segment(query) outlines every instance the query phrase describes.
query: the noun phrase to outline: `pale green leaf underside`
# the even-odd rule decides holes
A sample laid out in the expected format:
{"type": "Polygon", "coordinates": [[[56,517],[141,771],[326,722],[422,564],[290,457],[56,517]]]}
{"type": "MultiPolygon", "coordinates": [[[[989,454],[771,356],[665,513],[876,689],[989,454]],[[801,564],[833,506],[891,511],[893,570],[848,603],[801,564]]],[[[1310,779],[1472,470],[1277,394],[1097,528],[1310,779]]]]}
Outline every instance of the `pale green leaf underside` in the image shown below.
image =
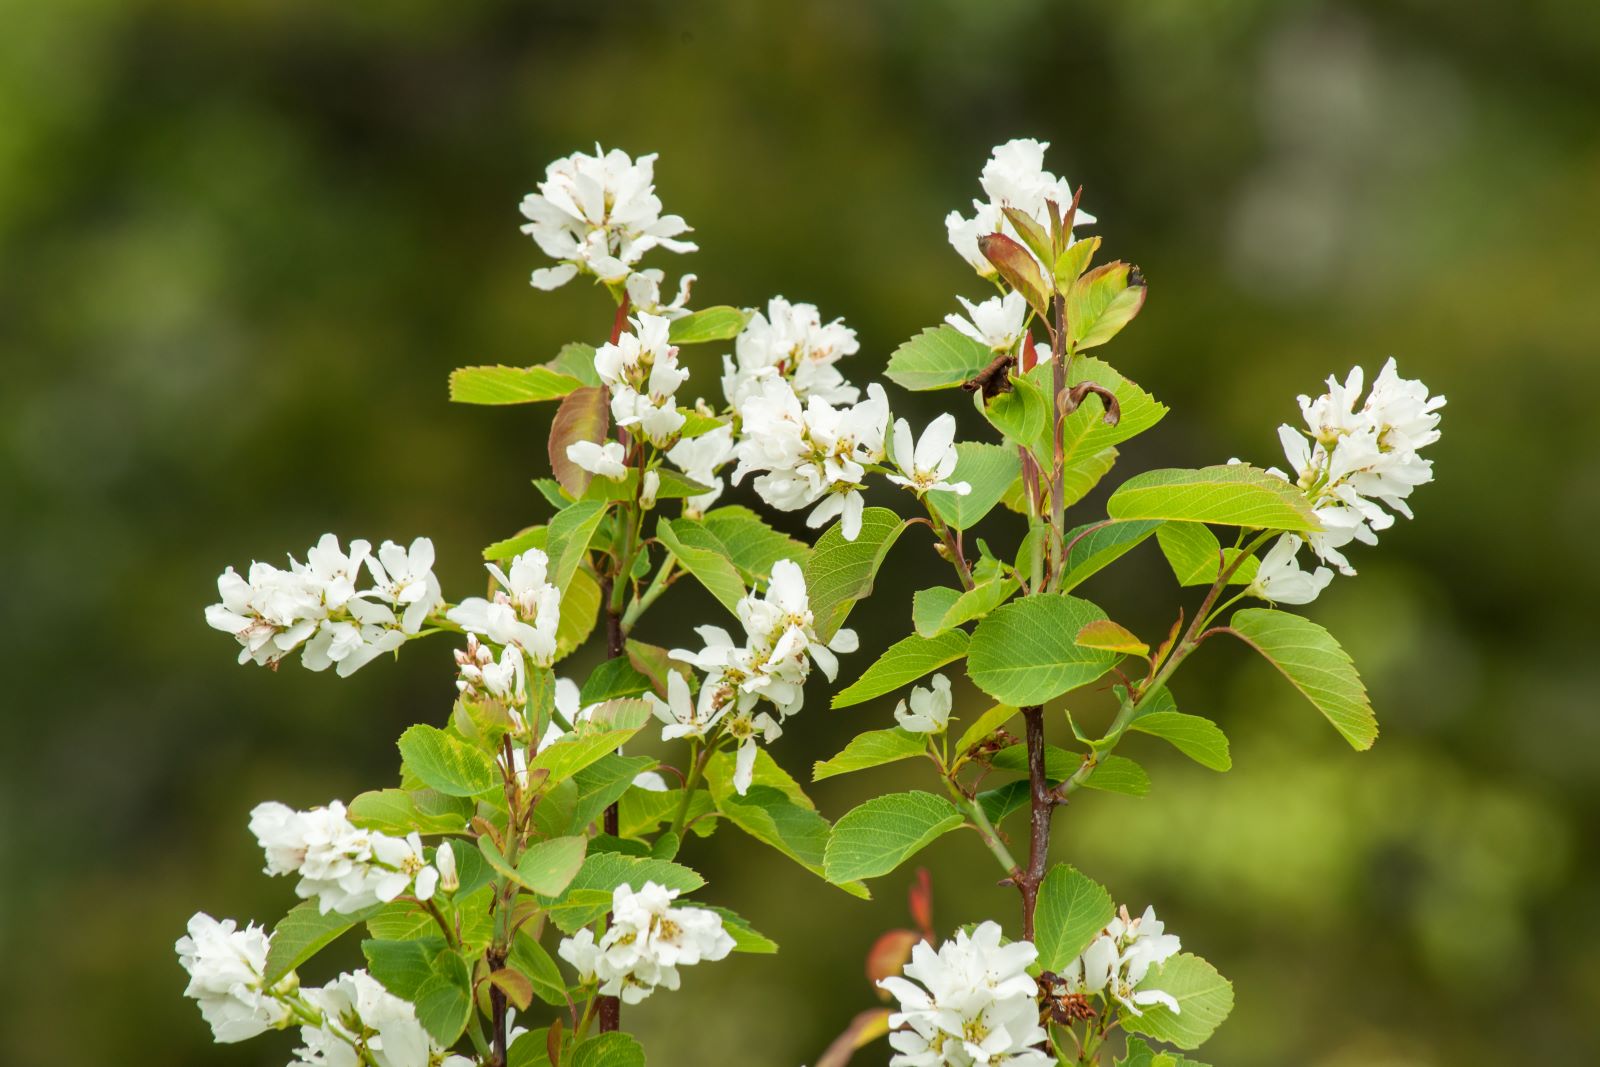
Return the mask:
{"type": "Polygon", "coordinates": [[[1131,729],[1162,738],[1170,743],[1189,758],[1211,770],[1226,771],[1231,768],[1231,757],[1228,739],[1221,729],[1209,719],[1176,711],[1156,711],[1137,717],[1130,725],[1131,729]]]}
{"type": "Polygon", "coordinates": [[[657,526],[657,537],[669,553],[731,612],[736,611],[738,603],[747,594],[742,578],[727,547],[704,524],[686,519],[670,520],[662,519],[657,526]]]}
{"type": "Polygon", "coordinates": [[[1224,524],[1252,528],[1307,532],[1320,527],[1303,492],[1282,479],[1245,464],[1212,466],[1198,469],[1161,469],[1138,475],[1123,483],[1107,501],[1107,515],[1119,519],[1153,519],[1224,524]]]}
{"type": "Polygon", "coordinates": [[[846,541],[837,523],[829,528],[816,543],[804,570],[816,632],[823,641],[831,640],[845,620],[856,601],[871,593],[875,576],[889,550],[907,525],[895,512],[882,508],[866,508],[863,513],[861,529],[855,541],[846,541]]]}
{"type": "Polygon", "coordinates": [[[911,391],[923,391],[956,387],[971,379],[994,359],[995,353],[947,324],[926,329],[902,344],[891,355],[884,375],[901,387],[911,391]]]}
{"type": "Polygon", "coordinates": [[[814,766],[813,781],[819,781],[837,775],[865,769],[918,756],[927,751],[926,735],[894,728],[864,732],[852,739],[843,750],[829,760],[816,762],[814,766]]]}
{"type": "Polygon", "coordinates": [[[1271,609],[1252,608],[1237,611],[1230,620],[1229,629],[1259,651],[1291,681],[1356,750],[1370,749],[1378,734],[1378,726],[1364,686],[1349,656],[1325,628],[1299,616],[1271,609]]]}
{"type": "Polygon", "coordinates": [[[486,405],[504,405],[560,399],[585,384],[578,379],[543,366],[519,367],[496,365],[458,368],[451,373],[449,380],[449,396],[453,402],[486,405]]]}
{"type": "Polygon", "coordinates": [[[952,526],[962,530],[970,529],[985,517],[1002,498],[1011,484],[1019,476],[1020,462],[1017,450],[1002,445],[978,442],[961,442],[956,445],[959,460],[949,480],[952,484],[966,482],[971,490],[966,496],[947,491],[929,492],[927,499],[939,516],[952,526]]]}

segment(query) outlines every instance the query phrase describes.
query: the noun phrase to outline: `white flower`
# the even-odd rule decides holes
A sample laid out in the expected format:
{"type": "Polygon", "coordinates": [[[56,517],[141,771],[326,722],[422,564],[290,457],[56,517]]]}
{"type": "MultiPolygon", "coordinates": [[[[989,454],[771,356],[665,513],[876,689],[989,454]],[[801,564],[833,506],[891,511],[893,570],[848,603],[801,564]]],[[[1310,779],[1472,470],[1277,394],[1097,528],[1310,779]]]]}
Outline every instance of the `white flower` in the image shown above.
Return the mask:
{"type": "Polygon", "coordinates": [[[903,474],[887,476],[890,481],[911,489],[920,496],[928,491],[949,491],[963,496],[971,492],[971,485],[966,482],[951,483],[947,480],[959,462],[959,454],[954,446],[955,418],[948,412],[935,417],[919,439],[914,441],[909,423],[904,419],[896,420],[894,436],[894,461],[903,474]]]}
{"type": "Polygon", "coordinates": [[[206,608],[206,621],[214,628],[232,634],[241,644],[240,663],[253,661],[261,665],[274,664],[315,632],[325,613],[321,591],[309,576],[279,569],[266,563],[256,562],[250,565],[247,580],[228,567],[218,579],[218,590],[222,601],[206,608]]]}
{"type": "Polygon", "coordinates": [[[301,1036],[304,1043],[291,1067],[352,1067],[371,1062],[380,1067],[424,1067],[445,1062],[446,1051],[436,1044],[417,1018],[413,1005],[390,993],[364,970],[347,973],[322,988],[304,991],[304,1000],[323,1017],[320,1026],[302,1026],[301,1036]]]}
{"type": "Polygon", "coordinates": [[[796,510],[821,501],[806,521],[815,528],[841,516],[841,531],[848,541],[858,535],[864,503],[861,493],[866,465],[882,460],[889,412],[886,395],[878,383],[867,386],[867,399],[841,410],[813,395],[803,409],[791,387],[780,378],[766,378],[740,410],[742,433],[736,452],[739,461],[731,480],[736,484],[749,471],[764,471],[754,482],[757,493],[770,505],[781,510],[796,510]]]}
{"type": "Polygon", "coordinates": [[[1158,989],[1139,989],[1151,968],[1180,952],[1181,944],[1178,936],[1166,934],[1152,907],[1148,907],[1140,918],[1132,919],[1124,906],[1101,934],[1061,973],[1070,991],[1111,997],[1136,1016],[1143,1014],[1142,1008],[1159,1003],[1175,1013],[1181,1013],[1181,1006],[1171,994],[1158,989]]]}
{"type": "MultiPolygon", "coordinates": [[[[1047,203],[1054,203],[1063,217],[1072,203],[1073,195],[1070,183],[1043,169],[1043,157],[1049,143],[1030,139],[1016,139],[995,147],[981,174],[980,184],[989,198],[987,202],[974,200],[975,215],[969,220],[957,211],[950,212],[945,221],[950,244],[984,277],[993,277],[997,272],[979,250],[978,239],[988,234],[1001,233],[1020,241],[1019,235],[1003,214],[1002,208],[1009,207],[1022,212],[1048,232],[1050,225],[1047,203]]],[[[1073,220],[1073,227],[1095,223],[1093,216],[1079,209],[1073,220]]]]}
{"type": "Polygon", "coordinates": [[[686,420],[673,399],[677,390],[688,377],[688,372],[678,363],[677,350],[669,341],[669,321],[663,317],[642,313],[630,320],[634,332],[622,335],[616,342],[604,344],[596,351],[595,364],[598,375],[611,390],[611,413],[619,427],[634,427],[654,444],[662,446],[681,429],[686,420]]]}
{"type": "Polygon", "coordinates": [[[1262,599],[1278,603],[1294,605],[1311,603],[1333,579],[1333,571],[1326,567],[1319,567],[1313,572],[1307,572],[1300,567],[1296,556],[1303,541],[1293,534],[1285,534],[1278,539],[1270,550],[1262,557],[1255,577],[1248,588],[1248,592],[1262,599]]]}
{"type": "Polygon", "coordinates": [[[548,556],[534,547],[512,559],[509,575],[493,563],[485,565],[501,588],[495,592],[494,599],[468,598],[447,613],[447,618],[469,632],[483,635],[498,645],[516,645],[539,666],[549,666],[556,652],[561,595],[559,590],[547,581],[548,556]]]}
{"type": "Polygon", "coordinates": [[[1026,334],[1029,309],[1025,297],[1020,292],[1012,291],[1002,295],[997,295],[975,304],[958,295],[957,299],[967,311],[967,317],[951,313],[945,317],[945,322],[970,338],[985,345],[997,353],[1009,353],[1015,350],[1017,344],[1026,334]]]}
{"type": "Polygon", "coordinates": [[[656,717],[664,724],[661,737],[664,741],[684,737],[704,738],[726,710],[728,706],[714,707],[715,688],[711,686],[703,687],[701,693],[702,698],[698,707],[691,694],[688,682],[678,670],[668,671],[667,683],[668,697],[664,701],[652,692],[645,695],[656,717]]]}
{"type": "Polygon", "coordinates": [[[698,519],[713,505],[723,492],[723,481],[718,471],[734,457],[733,426],[726,422],[696,437],[681,439],[666,452],[667,459],[693,480],[709,487],[709,491],[686,499],[684,503],[684,516],[698,519]]]}
{"type": "Polygon", "coordinates": [[[557,953],[575,968],[584,982],[599,980],[601,994],[620,997],[624,1003],[637,1004],[659,988],[677,989],[680,981],[677,968],[726,958],[735,942],[724,929],[720,915],[706,909],[671,906],[679,892],[648,881],[635,893],[627,883],[617,887],[613,892],[612,921],[598,942],[587,927],[560,942],[557,953]]]}
{"type": "Polygon", "coordinates": [[[376,588],[360,595],[381,599],[401,613],[400,627],[407,635],[419,632],[428,615],[444,603],[439,584],[432,571],[435,553],[431,540],[425,537],[417,537],[408,549],[392,541],[384,541],[374,558],[369,556],[365,561],[376,588]]]}
{"type": "Polygon", "coordinates": [[[663,303],[660,292],[666,275],[658,267],[636,271],[627,277],[626,288],[630,303],[636,311],[659,316],[668,319],[676,319],[689,313],[687,307],[691,288],[697,276],[687,273],[681,277],[677,294],[670,303],[663,303]]]}
{"type": "Polygon", "coordinates": [[[890,1016],[890,1043],[897,1053],[890,1062],[893,1067],[970,1067],[974,1064],[1049,1067],[1055,1059],[1034,1047],[1048,1039],[1039,1022],[1036,984],[1026,971],[1038,955],[1033,943],[1021,941],[1001,946],[1001,928],[994,922],[983,922],[969,936],[964,930],[936,951],[924,941],[914,946],[903,977],[884,978],[877,984],[897,998],[901,1009],[890,1016]]]}
{"type": "MultiPolygon", "coordinates": [[[[283,1024],[290,1014],[288,1008],[264,989],[264,976],[271,937],[262,927],[251,924],[240,930],[232,919],[219,921],[201,911],[188,921],[188,935],[176,941],[175,950],[191,979],[184,994],[196,1000],[218,1043],[240,1042],[283,1024]]],[[[285,982],[292,984],[292,974],[285,982]]]]}
{"type": "Polygon", "coordinates": [[[860,350],[855,332],[839,320],[824,324],[816,306],[807,303],[792,304],[780,296],[771,299],[765,313],[757,309],[735,340],[735,355],[724,357],[723,391],[729,405],[736,411],[759,390],[761,381],[773,378],[786,379],[800,400],[816,397],[834,405],[851,405],[859,400],[860,390],[846,381],[835,365],[839,360],[860,350]]]}
{"type": "Polygon", "coordinates": [[[1276,472],[1306,491],[1321,528],[1306,535],[1314,553],[1346,574],[1356,573],[1340,550],[1353,540],[1375,545],[1378,533],[1393,524],[1393,512],[1411,518],[1407,499],[1414,489],[1432,479],[1432,463],[1419,455],[1419,450],[1438,440],[1439,409],[1446,403],[1443,396],[1430,397],[1423,382],[1399,378],[1393,358],[1383,366],[1364,403],[1360,400],[1364,377],[1360,367],[1354,368],[1343,383],[1332,377],[1327,380],[1327,392],[1316,398],[1301,396],[1298,401],[1308,430],[1304,433],[1288,425],[1280,427],[1279,435],[1291,472],[1276,472]]]}
{"type": "Polygon", "coordinates": [[[933,675],[930,687],[913,686],[909,698],[910,711],[907,710],[907,700],[900,701],[894,712],[895,719],[904,730],[917,733],[941,733],[947,728],[952,705],[951,683],[942,673],[933,675]]]}
{"type": "Polygon", "coordinates": [[[402,839],[358,828],[349,821],[343,804],[336,800],[325,807],[300,812],[273,801],[259,805],[251,812],[250,829],[264,850],[268,875],[300,875],[295,893],[303,899],[317,899],[321,913],[351,914],[374,904],[390,902],[413,886],[419,899],[430,898],[437,883],[437,872],[425,863],[418,834],[402,839]]]}
{"type": "Polygon", "coordinates": [[[459,673],[456,685],[463,697],[495,700],[507,705],[519,705],[525,701],[524,682],[524,662],[520,649],[514,645],[505,645],[497,662],[488,646],[480,643],[476,634],[468,634],[467,649],[455,652],[459,673]]]}
{"type": "Polygon", "coordinates": [[[582,469],[592,474],[614,481],[621,481],[626,477],[625,450],[619,442],[607,441],[602,444],[590,441],[581,441],[567,446],[566,457],[582,469]]]}
{"type": "Polygon", "coordinates": [[[542,290],[558,288],[582,271],[610,283],[623,282],[646,251],[658,246],[677,253],[695,251],[696,245],[676,238],[690,229],[680,216],[661,214],[662,205],[653,187],[654,153],[634,160],[617,149],[605,154],[597,145],[595,156],[579,153],[550,163],[536,193],[525,196],[520,209],[529,222],[522,227],[548,256],[562,265],[535,271],[531,283],[542,290]]]}

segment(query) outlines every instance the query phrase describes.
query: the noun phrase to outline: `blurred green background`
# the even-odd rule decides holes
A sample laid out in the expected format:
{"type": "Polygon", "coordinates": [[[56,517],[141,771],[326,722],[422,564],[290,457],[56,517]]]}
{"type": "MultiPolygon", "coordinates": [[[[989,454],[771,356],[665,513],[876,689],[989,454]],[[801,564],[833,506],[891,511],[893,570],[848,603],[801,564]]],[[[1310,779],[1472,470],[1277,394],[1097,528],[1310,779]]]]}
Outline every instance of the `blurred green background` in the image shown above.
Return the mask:
{"type": "MultiPolygon", "coordinates": [[[[1060,818],[1055,847],[1137,908],[1147,903],[1236,982],[1239,1007],[1204,1056],[1227,1067],[1600,1063],[1596,825],[1600,825],[1600,658],[1594,654],[1600,471],[1594,412],[1600,332],[1600,6],[1582,3],[943,0],[311,3],[300,0],[0,0],[0,530],[6,550],[0,791],[0,1062],[282,1065],[293,1036],[213,1048],[170,949],[192,910],[271,922],[293,901],[290,883],[261,876],[245,813],[268,797],[306,806],[390,782],[404,725],[443,718],[452,695],[449,643],[426,643],[350,679],[235,667],[233,644],[201,621],[221,568],[300,552],[319,535],[436,539],[447,594],[479,588],[478,548],[546,514],[527,479],[543,470],[545,410],[452,408],[444,376],[459,363],[543,361],[568,339],[600,340],[610,319],[605,295],[582,286],[542,295],[526,285],[539,258],[515,209],[549,160],[594,143],[660,153],[659,193],[696,227],[700,254],[651,262],[700,274],[697,304],[810,300],[859,329],[863,350],[844,370],[868,381],[897,343],[983,290],[944,241],[943,213],[967,206],[989,146],[1016,135],[1052,140],[1051,167],[1082,184],[1112,254],[1139,262],[1153,286],[1147,310],[1108,355],[1174,408],[1118,469],[1278,458],[1274,430],[1327,373],[1388,357],[1448,396],[1435,486],[1308,612],[1340,635],[1363,669],[1385,733],[1359,757],[1242,648],[1207,648],[1175,686],[1185,709],[1215,715],[1235,740],[1235,771],[1214,776],[1151,741],[1133,748],[1157,782],[1151,797],[1085,796],[1060,818]]],[[[727,828],[683,855],[784,951],[692,970],[682,991],[628,1011],[658,1065],[807,1063],[871,995],[860,969],[870,938],[905,919],[905,870],[860,903],[727,828]]],[[[941,928],[1017,911],[968,834],[928,849],[941,928]]],[[[908,591],[927,584],[931,557],[909,536],[854,622],[866,637],[846,676],[909,630],[908,591]]],[[[1087,592],[1138,630],[1163,630],[1179,596],[1153,542],[1087,592]]],[[[889,723],[887,701],[832,713],[820,693],[774,751],[799,776],[856,731],[889,723]]],[[[830,817],[911,770],[814,788],[830,817]]],[[[645,622],[646,637],[686,644],[677,610],[645,622]]],[[[951,395],[893,397],[916,422],[951,395]]],[[[708,350],[685,392],[717,393],[708,350]]]]}

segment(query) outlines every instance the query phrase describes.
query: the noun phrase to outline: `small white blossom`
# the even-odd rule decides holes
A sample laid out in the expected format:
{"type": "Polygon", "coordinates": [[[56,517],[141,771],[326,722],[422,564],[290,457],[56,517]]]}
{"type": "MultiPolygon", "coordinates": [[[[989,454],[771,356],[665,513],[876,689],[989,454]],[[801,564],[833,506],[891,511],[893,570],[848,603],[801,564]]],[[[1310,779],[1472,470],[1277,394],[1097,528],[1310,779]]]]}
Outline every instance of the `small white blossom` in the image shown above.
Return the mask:
{"type": "Polygon", "coordinates": [[[612,921],[598,942],[587,928],[561,941],[557,953],[575,968],[584,982],[598,981],[600,994],[619,997],[626,1004],[637,1004],[659,988],[677,989],[681,983],[677,968],[725,958],[733,950],[733,938],[724,930],[720,915],[706,909],[671,906],[679,892],[648,881],[635,893],[627,883],[617,887],[613,892],[612,921]]]}
{"type": "Polygon", "coordinates": [[[924,431],[920,439],[914,440],[909,423],[904,419],[896,420],[894,436],[894,461],[903,474],[887,476],[890,481],[909,488],[919,496],[930,491],[949,491],[964,496],[972,491],[968,482],[951,483],[947,480],[959,463],[959,455],[954,445],[955,417],[948,412],[935,418],[924,431]]]}
{"type": "Polygon", "coordinates": [[[634,332],[621,335],[617,341],[603,345],[596,351],[595,364],[599,377],[610,388],[612,416],[619,427],[634,428],[654,444],[662,446],[682,428],[686,417],[677,409],[674,397],[677,390],[688,377],[688,371],[678,363],[677,348],[669,340],[669,321],[663,317],[641,313],[630,320],[634,332]]]}
{"type": "Polygon", "coordinates": [[[907,700],[901,700],[894,711],[894,717],[901,728],[914,733],[942,733],[947,727],[953,704],[950,681],[942,673],[933,675],[930,687],[913,686],[909,698],[909,712],[907,700]]]}
{"type": "Polygon", "coordinates": [[[837,406],[854,405],[859,399],[861,390],[847,382],[836,367],[837,361],[860,350],[855,332],[838,319],[824,325],[816,305],[801,303],[793,304],[779,296],[771,299],[765,312],[757,310],[736,338],[734,356],[724,356],[723,392],[729,405],[736,411],[759,390],[761,381],[776,378],[788,381],[796,396],[803,401],[815,397],[837,406]]]}
{"type": "MultiPolygon", "coordinates": [[[[187,936],[179,939],[175,946],[180,962],[191,978],[184,994],[198,1001],[201,1013],[219,1043],[237,1043],[284,1024],[290,1014],[287,1007],[263,987],[266,962],[271,936],[253,923],[240,930],[232,919],[219,921],[202,912],[189,919],[187,936]]],[[[283,984],[292,986],[294,978],[291,974],[283,984]]]]}
{"type": "Polygon", "coordinates": [[[1048,1039],[1040,1024],[1036,984],[1026,971],[1038,956],[1034,944],[1024,941],[1001,945],[1002,929],[994,922],[983,922],[969,935],[963,930],[936,951],[926,942],[916,943],[902,977],[884,978],[877,983],[899,1001],[900,1010],[890,1015],[890,1044],[896,1051],[890,1067],[971,1067],[975,1064],[1042,1067],[1054,1064],[1054,1057],[1035,1047],[1048,1039]]]}
{"type": "Polygon", "coordinates": [[[668,319],[675,319],[688,314],[687,304],[696,275],[686,274],[681,277],[676,297],[670,302],[663,302],[661,292],[665,277],[664,273],[659,267],[635,271],[626,278],[626,289],[630,303],[636,311],[659,316],[668,319]]]}
{"type": "Polygon", "coordinates": [[[389,992],[365,971],[348,972],[321,988],[306,990],[303,998],[321,1017],[320,1025],[304,1025],[301,1031],[302,1045],[290,1067],[355,1067],[372,1062],[379,1067],[450,1067],[471,1061],[448,1053],[435,1042],[417,1018],[413,1005],[389,992]]]}
{"type": "Polygon", "coordinates": [[[1026,335],[1029,310],[1026,299],[1021,292],[1011,291],[1001,295],[996,295],[976,304],[958,295],[957,299],[967,311],[967,317],[951,313],[945,317],[945,322],[970,338],[983,344],[996,353],[1009,353],[1014,351],[1019,341],[1026,335]]]}
{"type": "Polygon", "coordinates": [[[374,904],[391,902],[411,887],[420,900],[432,897],[439,874],[425,862],[419,835],[414,833],[403,839],[356,827],[347,817],[345,806],[336,800],[325,807],[299,812],[275,801],[259,805],[251,812],[250,829],[264,850],[267,875],[300,875],[295,893],[303,899],[316,899],[322,913],[352,914],[374,904]]]}
{"type": "Polygon", "coordinates": [[[525,551],[512,560],[509,574],[493,563],[485,565],[500,587],[492,600],[468,597],[447,613],[447,618],[469,632],[482,635],[498,645],[514,645],[531,658],[536,666],[549,666],[556,652],[561,594],[559,590],[547,581],[548,556],[537,548],[525,551]]]}
{"type": "MultiPolygon", "coordinates": [[[[1073,193],[1070,183],[1043,169],[1043,157],[1049,143],[1030,139],[1016,139],[996,147],[983,169],[980,183],[989,201],[973,200],[974,216],[969,219],[952,210],[946,218],[947,235],[951,244],[983,278],[992,277],[998,272],[979,250],[979,237],[995,233],[1002,233],[1020,242],[1020,237],[1001,209],[1009,207],[1022,212],[1048,232],[1050,227],[1048,203],[1054,203],[1063,217],[1073,201],[1073,193]]],[[[1080,209],[1073,219],[1073,227],[1091,224],[1097,220],[1080,209]]]]}
{"type": "Polygon", "coordinates": [[[709,487],[708,492],[687,498],[684,503],[684,516],[691,518],[701,517],[721,496],[724,486],[719,472],[734,456],[733,426],[725,423],[696,437],[681,439],[666,452],[667,459],[692,480],[709,487]]]}
{"type": "Polygon", "coordinates": [[[455,653],[458,670],[457,689],[464,697],[494,700],[507,705],[519,705],[525,701],[524,682],[524,662],[520,649],[514,645],[505,645],[497,661],[488,646],[480,643],[476,634],[468,634],[467,648],[455,653]]]}
{"type": "Polygon", "coordinates": [[[1282,604],[1297,605],[1311,603],[1333,579],[1333,571],[1326,567],[1317,567],[1314,572],[1307,572],[1301,568],[1296,557],[1303,541],[1295,535],[1285,533],[1261,559],[1258,570],[1248,589],[1249,593],[1262,599],[1282,604]]]}
{"type": "Polygon", "coordinates": [[[1090,995],[1104,995],[1114,999],[1135,1016],[1142,1015],[1144,1008],[1157,1004],[1181,1014],[1181,1006],[1171,994],[1158,989],[1139,989],[1151,968],[1180,952],[1180,938],[1165,932],[1152,907],[1148,907],[1140,918],[1132,919],[1124,906],[1112,921],[1062,974],[1069,990],[1090,995]]]}
{"type": "Polygon", "coordinates": [[[580,441],[567,446],[566,455],[569,460],[588,473],[615,481],[620,481],[626,478],[625,450],[619,442],[611,441],[600,443],[589,441],[580,441]]]}
{"type": "Polygon", "coordinates": [[[662,205],[653,188],[654,153],[633,159],[619,150],[604,152],[596,145],[596,155],[577,153],[547,165],[545,180],[521,202],[521,212],[529,221],[521,230],[533,238],[544,253],[561,265],[534,271],[531,284],[544,290],[560,287],[581,272],[612,284],[625,281],[644,254],[657,246],[673,252],[694,252],[696,245],[677,238],[690,229],[680,216],[662,214],[662,205]]]}
{"type": "Polygon", "coordinates": [[[405,634],[415,634],[420,630],[428,615],[444,603],[439,584],[432,570],[436,553],[431,540],[425,537],[417,537],[408,548],[391,541],[384,541],[375,556],[366,557],[365,562],[375,584],[375,589],[361,595],[381,600],[401,614],[400,626],[405,634]]]}

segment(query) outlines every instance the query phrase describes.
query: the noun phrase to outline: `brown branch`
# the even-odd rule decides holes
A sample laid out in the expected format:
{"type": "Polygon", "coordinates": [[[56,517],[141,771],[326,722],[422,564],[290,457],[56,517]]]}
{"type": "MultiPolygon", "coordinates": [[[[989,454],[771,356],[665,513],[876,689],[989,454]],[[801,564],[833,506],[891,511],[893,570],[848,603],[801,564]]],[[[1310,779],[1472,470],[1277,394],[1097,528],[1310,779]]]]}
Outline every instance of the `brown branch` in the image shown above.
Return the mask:
{"type": "Polygon", "coordinates": [[[1046,777],[1043,706],[1035,705],[1021,709],[1024,718],[1030,791],[1030,848],[1027,867],[1012,879],[1023,900],[1023,938],[1031,941],[1034,936],[1034,920],[1038,891],[1046,873],[1052,814],[1058,799],[1046,777]]]}

